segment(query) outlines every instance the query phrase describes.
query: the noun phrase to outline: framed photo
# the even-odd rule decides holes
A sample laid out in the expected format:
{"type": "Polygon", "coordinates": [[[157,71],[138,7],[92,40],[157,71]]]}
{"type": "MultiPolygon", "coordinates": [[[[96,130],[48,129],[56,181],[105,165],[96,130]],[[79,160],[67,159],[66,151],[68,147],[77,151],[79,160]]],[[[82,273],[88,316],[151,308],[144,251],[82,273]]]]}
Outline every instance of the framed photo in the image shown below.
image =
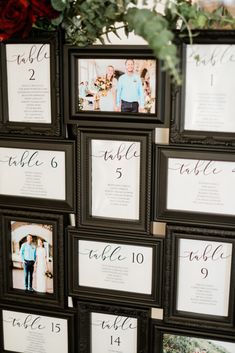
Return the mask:
{"type": "Polygon", "coordinates": [[[197,148],[168,146],[157,148],[157,166],[155,202],[155,219],[178,222],[182,221],[186,223],[209,225],[214,226],[215,221],[217,225],[233,225],[235,212],[235,198],[233,194],[233,190],[235,166],[235,153],[231,150],[201,149],[197,148]]]}
{"type": "Polygon", "coordinates": [[[98,233],[91,233],[80,230],[79,232],[70,229],[68,233],[69,239],[69,294],[73,296],[95,299],[120,303],[124,301],[141,305],[150,305],[158,308],[161,304],[162,272],[162,251],[163,244],[161,239],[146,237],[136,238],[128,236],[119,236],[115,235],[115,240],[112,234],[103,235],[98,233]]]}
{"type": "Polygon", "coordinates": [[[5,278],[2,284],[3,295],[3,299],[15,301],[28,301],[38,304],[47,304],[51,306],[64,306],[64,267],[63,260],[64,256],[63,251],[64,224],[62,215],[27,212],[20,211],[0,210],[2,242],[3,253],[2,258],[3,278],[5,278]]]}
{"type": "Polygon", "coordinates": [[[202,327],[217,326],[220,330],[229,328],[234,326],[234,299],[235,273],[234,268],[235,232],[218,229],[194,228],[178,226],[167,226],[167,232],[166,245],[167,249],[166,266],[167,270],[166,275],[166,286],[164,310],[165,314],[165,321],[175,323],[188,325],[202,327]]]}
{"type": "Polygon", "coordinates": [[[38,351],[48,353],[55,351],[58,353],[75,353],[74,346],[74,313],[70,311],[58,311],[54,312],[49,309],[39,309],[27,308],[16,306],[7,306],[5,305],[0,307],[0,324],[1,334],[0,336],[1,352],[5,353],[12,352],[20,353],[29,352],[36,352],[38,351]]]}
{"type": "Polygon", "coordinates": [[[233,93],[235,89],[235,81],[233,73],[235,73],[235,64],[234,60],[235,50],[234,30],[214,30],[212,31],[197,31],[193,39],[193,44],[189,43],[189,38],[185,37],[177,38],[177,42],[182,60],[183,84],[180,88],[176,87],[173,93],[173,119],[170,131],[170,138],[171,142],[180,143],[196,143],[212,145],[235,145],[235,125],[233,117],[235,113],[233,93]]]}
{"type": "Polygon", "coordinates": [[[61,90],[60,62],[61,42],[61,31],[45,32],[34,30],[30,38],[18,40],[13,39],[0,44],[1,66],[0,65],[1,74],[3,102],[3,121],[0,122],[0,129],[1,133],[13,134],[32,135],[47,137],[59,137],[63,134],[62,127],[62,111],[60,94],[61,90]]]}
{"type": "Polygon", "coordinates": [[[148,327],[150,314],[148,310],[123,308],[112,306],[102,305],[83,303],[79,303],[78,307],[78,311],[81,323],[79,332],[80,342],[79,353],[107,353],[111,352],[120,353],[126,352],[131,353],[137,353],[139,352],[148,353],[148,327]]]}
{"type": "Polygon", "coordinates": [[[96,229],[101,228],[108,228],[115,230],[117,227],[123,231],[138,233],[150,233],[150,199],[151,177],[151,162],[152,152],[153,130],[130,130],[87,128],[78,128],[77,132],[78,138],[78,147],[79,157],[78,164],[79,186],[78,199],[79,211],[77,215],[79,226],[83,226],[96,229]]]}
{"type": "Polygon", "coordinates": [[[190,329],[184,330],[179,328],[175,328],[167,326],[159,326],[155,324],[153,327],[152,351],[150,351],[154,353],[180,353],[184,352],[195,353],[215,353],[219,352],[228,353],[233,353],[235,348],[234,334],[224,334],[224,335],[219,332],[211,332],[197,331],[190,329]]]}
{"type": "Polygon", "coordinates": [[[24,139],[18,140],[1,139],[0,144],[0,206],[24,207],[51,211],[52,208],[55,211],[73,212],[75,208],[74,183],[75,168],[74,163],[74,141],[65,141],[61,142],[57,141],[28,140],[24,139]]]}
{"type": "Polygon", "coordinates": [[[77,123],[85,125],[90,121],[98,123],[102,121],[137,122],[159,124],[164,123],[164,104],[166,85],[165,78],[165,74],[161,69],[161,64],[154,56],[151,50],[146,46],[101,46],[97,46],[88,48],[80,48],[69,46],[65,46],[65,76],[67,79],[65,89],[65,115],[67,123],[77,123]]]}

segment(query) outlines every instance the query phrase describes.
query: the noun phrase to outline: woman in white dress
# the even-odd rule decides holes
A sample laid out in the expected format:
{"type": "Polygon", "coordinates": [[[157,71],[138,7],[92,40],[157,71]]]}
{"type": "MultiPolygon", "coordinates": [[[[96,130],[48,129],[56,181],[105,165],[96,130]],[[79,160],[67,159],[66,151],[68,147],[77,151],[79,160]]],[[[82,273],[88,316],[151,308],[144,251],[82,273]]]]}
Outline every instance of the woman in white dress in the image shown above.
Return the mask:
{"type": "Polygon", "coordinates": [[[116,110],[116,95],[117,83],[117,79],[114,77],[115,73],[114,67],[111,65],[109,65],[106,70],[106,79],[112,83],[112,84],[111,88],[106,91],[105,94],[101,90],[100,95],[100,100],[99,105],[100,107],[100,111],[110,111],[112,112],[116,110]]]}
{"type": "Polygon", "coordinates": [[[47,261],[46,250],[44,247],[42,239],[39,238],[38,241],[38,246],[36,252],[36,278],[37,280],[36,291],[44,293],[46,292],[46,277],[45,273],[47,269],[47,261]]]}

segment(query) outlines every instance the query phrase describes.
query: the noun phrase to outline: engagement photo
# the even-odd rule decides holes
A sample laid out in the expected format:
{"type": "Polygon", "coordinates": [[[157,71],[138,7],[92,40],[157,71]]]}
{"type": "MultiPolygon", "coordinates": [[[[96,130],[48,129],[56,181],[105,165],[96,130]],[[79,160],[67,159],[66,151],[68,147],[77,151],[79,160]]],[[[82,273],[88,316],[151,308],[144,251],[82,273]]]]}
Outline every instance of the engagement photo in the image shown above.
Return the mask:
{"type": "Polygon", "coordinates": [[[11,224],[11,238],[12,284],[14,289],[21,289],[27,292],[32,292],[52,294],[53,290],[53,229],[52,225],[31,223],[12,221],[11,224]]]}
{"type": "Polygon", "coordinates": [[[129,113],[141,113],[156,114],[156,60],[150,60],[144,59],[140,60],[127,58],[129,59],[78,59],[78,109],[84,111],[99,111],[129,113]]]}

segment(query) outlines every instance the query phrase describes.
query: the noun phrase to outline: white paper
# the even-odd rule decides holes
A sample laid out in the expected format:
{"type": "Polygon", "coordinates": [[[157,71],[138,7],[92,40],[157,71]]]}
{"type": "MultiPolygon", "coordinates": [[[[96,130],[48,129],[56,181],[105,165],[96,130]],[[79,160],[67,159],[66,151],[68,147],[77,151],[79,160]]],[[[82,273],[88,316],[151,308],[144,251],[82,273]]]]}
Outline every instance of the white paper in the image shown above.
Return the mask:
{"type": "Polygon", "coordinates": [[[51,88],[50,65],[50,44],[6,44],[7,75],[8,99],[9,122],[42,123],[48,124],[51,123],[51,88]]]}
{"type": "Polygon", "coordinates": [[[177,299],[177,310],[219,316],[228,316],[231,269],[232,251],[232,243],[187,239],[179,239],[177,264],[178,262],[177,299]]]}
{"type": "Polygon", "coordinates": [[[151,294],[152,290],[152,256],[153,258],[152,247],[127,245],[115,243],[102,242],[79,240],[79,285],[83,286],[124,291],[146,294],[151,294]]]}
{"type": "Polygon", "coordinates": [[[205,160],[168,158],[167,201],[167,209],[172,210],[190,211],[203,213],[231,215],[235,215],[235,191],[234,187],[235,179],[235,162],[230,162],[205,160]]]}
{"type": "Polygon", "coordinates": [[[19,353],[50,353],[54,352],[59,353],[68,353],[68,333],[67,320],[54,317],[45,316],[13,311],[3,310],[3,328],[4,350],[19,353]]]}
{"type": "Polygon", "coordinates": [[[21,196],[39,198],[61,200],[66,200],[65,171],[65,151],[38,150],[28,149],[0,147],[0,194],[2,195],[21,196]]]}
{"type": "Polygon", "coordinates": [[[235,44],[210,44],[199,44],[187,45],[186,54],[186,83],[185,106],[185,117],[184,126],[185,130],[208,131],[230,132],[235,132],[235,106],[234,102],[235,82],[235,44]]]}
{"type": "Polygon", "coordinates": [[[92,216],[131,220],[139,220],[140,179],[140,142],[126,141],[100,140],[92,140],[91,144],[92,180],[92,216]]]}
{"type": "Polygon", "coordinates": [[[91,353],[137,353],[137,319],[135,318],[114,315],[98,313],[91,313],[91,353]]]}

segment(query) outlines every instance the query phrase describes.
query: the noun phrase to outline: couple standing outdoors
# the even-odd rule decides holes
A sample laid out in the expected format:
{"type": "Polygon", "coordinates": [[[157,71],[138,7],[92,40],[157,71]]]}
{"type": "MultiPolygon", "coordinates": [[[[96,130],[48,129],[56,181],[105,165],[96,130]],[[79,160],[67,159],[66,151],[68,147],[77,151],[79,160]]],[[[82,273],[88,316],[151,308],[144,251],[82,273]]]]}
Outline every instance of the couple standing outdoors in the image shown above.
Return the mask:
{"type": "Polygon", "coordinates": [[[106,78],[112,83],[112,87],[106,96],[100,98],[100,110],[103,111],[131,112],[136,113],[144,113],[144,104],[145,102],[144,91],[141,79],[139,75],[134,72],[135,63],[133,59],[127,59],[125,62],[126,73],[120,76],[118,80],[114,77],[115,70],[113,66],[109,65],[107,68],[106,78]]]}
{"type": "Polygon", "coordinates": [[[25,290],[33,292],[34,291],[33,286],[33,274],[36,269],[36,274],[37,282],[35,287],[37,292],[46,292],[46,278],[45,273],[47,269],[47,264],[46,249],[44,248],[42,239],[38,238],[38,247],[35,247],[33,243],[33,238],[31,234],[28,234],[26,242],[22,244],[20,251],[21,259],[23,263],[24,273],[24,280],[25,290]]]}

